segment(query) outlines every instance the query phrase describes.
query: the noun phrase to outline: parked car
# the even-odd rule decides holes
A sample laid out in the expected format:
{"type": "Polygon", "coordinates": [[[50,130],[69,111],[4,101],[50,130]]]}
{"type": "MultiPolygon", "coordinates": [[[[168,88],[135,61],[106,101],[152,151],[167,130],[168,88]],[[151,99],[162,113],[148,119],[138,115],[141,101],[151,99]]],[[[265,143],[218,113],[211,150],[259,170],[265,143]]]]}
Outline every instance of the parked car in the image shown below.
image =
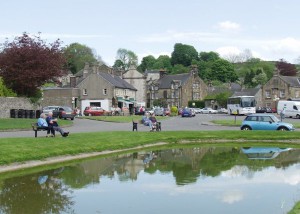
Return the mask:
{"type": "Polygon", "coordinates": [[[203,114],[213,114],[218,113],[218,111],[211,108],[204,108],[200,110],[200,113],[203,114]]]}
{"type": "Polygon", "coordinates": [[[154,114],[157,116],[165,116],[164,108],[160,107],[156,107],[154,110],[154,114]]]}
{"type": "Polygon", "coordinates": [[[229,111],[225,108],[221,108],[217,110],[219,114],[220,113],[227,114],[228,112],[229,111]]]}
{"type": "Polygon", "coordinates": [[[169,116],[171,113],[170,109],[168,108],[164,108],[164,114],[169,116]]]}
{"type": "Polygon", "coordinates": [[[198,114],[202,111],[201,110],[200,108],[194,108],[195,113],[198,114]]]}
{"type": "Polygon", "coordinates": [[[262,113],[258,114],[252,114],[247,116],[242,123],[241,127],[239,128],[242,130],[275,130],[286,131],[290,131],[294,130],[294,129],[293,125],[289,123],[281,122],[277,117],[272,114],[262,113]]]}
{"type": "Polygon", "coordinates": [[[104,114],[105,110],[103,108],[99,107],[91,106],[93,107],[86,107],[83,113],[86,116],[100,116],[104,114]]]}
{"type": "Polygon", "coordinates": [[[256,109],[256,113],[273,113],[273,110],[269,107],[257,107],[256,109]]]}
{"type": "Polygon", "coordinates": [[[46,113],[44,114],[48,115],[48,113],[53,111],[54,110],[60,106],[47,106],[42,109],[42,113],[46,113]]]}
{"type": "Polygon", "coordinates": [[[70,107],[66,106],[60,106],[56,108],[52,111],[53,113],[53,117],[66,119],[68,118],[72,120],[74,120],[75,116],[76,116],[76,112],[70,107]]]}
{"type": "Polygon", "coordinates": [[[184,117],[192,117],[192,115],[193,117],[192,112],[190,108],[184,108],[181,112],[181,116],[184,117]]]}

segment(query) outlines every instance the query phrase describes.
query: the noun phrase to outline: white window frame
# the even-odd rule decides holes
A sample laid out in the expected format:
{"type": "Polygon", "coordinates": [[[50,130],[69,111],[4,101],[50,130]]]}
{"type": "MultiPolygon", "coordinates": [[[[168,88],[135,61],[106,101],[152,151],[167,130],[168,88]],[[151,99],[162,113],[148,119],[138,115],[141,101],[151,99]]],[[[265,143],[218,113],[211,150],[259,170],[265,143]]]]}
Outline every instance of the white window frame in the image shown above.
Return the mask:
{"type": "Polygon", "coordinates": [[[83,90],[83,95],[89,95],[87,93],[87,89],[85,87],[83,90]]]}
{"type": "Polygon", "coordinates": [[[279,91],[279,96],[280,98],[284,98],[285,96],[285,90],[284,89],[279,91]]]}
{"type": "Polygon", "coordinates": [[[266,90],[265,93],[266,98],[271,98],[271,91],[270,90],[266,90]]]}

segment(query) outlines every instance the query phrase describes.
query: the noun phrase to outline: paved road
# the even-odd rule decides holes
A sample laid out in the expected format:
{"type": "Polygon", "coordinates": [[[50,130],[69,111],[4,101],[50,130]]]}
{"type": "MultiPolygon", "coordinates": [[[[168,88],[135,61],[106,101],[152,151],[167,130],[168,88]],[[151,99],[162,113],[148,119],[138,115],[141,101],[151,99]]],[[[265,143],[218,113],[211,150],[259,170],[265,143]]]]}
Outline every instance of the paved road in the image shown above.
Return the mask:
{"type": "MultiPolygon", "coordinates": [[[[172,117],[168,119],[162,121],[162,131],[168,131],[191,130],[195,131],[200,130],[239,130],[239,127],[232,127],[216,125],[213,124],[209,121],[215,120],[219,120],[223,119],[234,120],[234,116],[227,115],[211,114],[199,114],[195,117],[189,118],[176,117],[172,117]]],[[[116,123],[99,121],[82,119],[74,119],[74,126],[64,128],[65,130],[70,132],[70,134],[75,133],[86,132],[109,131],[132,131],[132,123],[116,123]]],[[[25,137],[34,137],[34,133],[31,129],[30,131],[18,131],[0,132],[0,138],[25,137]]],[[[143,125],[138,123],[138,131],[149,131],[149,127],[143,125]]],[[[38,136],[45,136],[45,132],[38,132],[38,136]]],[[[297,119],[285,119],[286,122],[291,122],[297,119]]],[[[240,120],[244,119],[244,116],[237,116],[237,119],[240,120]]]]}

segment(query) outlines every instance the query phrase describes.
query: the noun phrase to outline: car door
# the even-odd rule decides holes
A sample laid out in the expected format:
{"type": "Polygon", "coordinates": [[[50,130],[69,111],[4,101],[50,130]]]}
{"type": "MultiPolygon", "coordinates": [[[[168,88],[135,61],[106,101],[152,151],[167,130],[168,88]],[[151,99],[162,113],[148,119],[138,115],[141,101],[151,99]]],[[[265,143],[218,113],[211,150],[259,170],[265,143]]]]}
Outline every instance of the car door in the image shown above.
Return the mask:
{"type": "Polygon", "coordinates": [[[260,115],[259,120],[260,118],[258,126],[259,130],[275,130],[277,129],[277,125],[272,119],[270,116],[261,116],[260,115]]]}

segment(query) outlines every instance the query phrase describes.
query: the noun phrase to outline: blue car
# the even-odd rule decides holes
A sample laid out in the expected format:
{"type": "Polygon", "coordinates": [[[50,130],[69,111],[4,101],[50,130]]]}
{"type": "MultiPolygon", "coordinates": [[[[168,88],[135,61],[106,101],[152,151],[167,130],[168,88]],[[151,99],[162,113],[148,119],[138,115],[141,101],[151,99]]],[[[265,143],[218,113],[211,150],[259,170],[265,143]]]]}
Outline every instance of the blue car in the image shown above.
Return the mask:
{"type": "Polygon", "coordinates": [[[188,108],[184,108],[181,113],[181,116],[184,117],[192,117],[193,115],[192,116],[192,111],[188,108]]]}
{"type": "Polygon", "coordinates": [[[265,114],[252,114],[247,116],[242,123],[241,127],[239,128],[242,130],[272,130],[289,131],[293,131],[294,129],[293,125],[289,123],[282,122],[276,117],[272,114],[267,114],[263,113],[265,114]]]}
{"type": "Polygon", "coordinates": [[[281,152],[284,152],[292,150],[291,148],[287,148],[269,147],[244,147],[240,150],[250,159],[273,159],[277,157],[281,152]]]}

